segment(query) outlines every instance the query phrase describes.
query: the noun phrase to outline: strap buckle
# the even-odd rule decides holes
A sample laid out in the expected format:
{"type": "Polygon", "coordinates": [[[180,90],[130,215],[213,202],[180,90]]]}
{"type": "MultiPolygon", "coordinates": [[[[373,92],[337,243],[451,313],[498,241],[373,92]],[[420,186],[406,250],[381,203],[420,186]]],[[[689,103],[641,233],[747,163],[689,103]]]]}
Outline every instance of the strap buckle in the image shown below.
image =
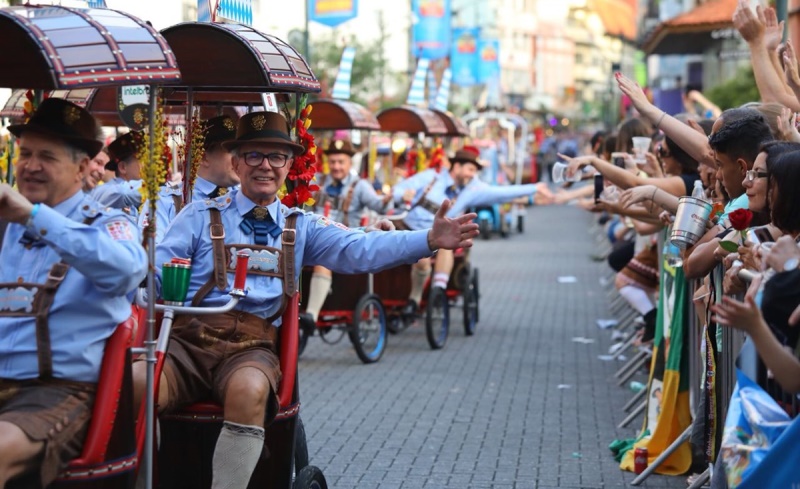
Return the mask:
{"type": "Polygon", "coordinates": [[[282,232],[282,244],[291,246],[295,245],[296,241],[296,229],[284,229],[282,232]]]}
{"type": "Polygon", "coordinates": [[[210,235],[212,240],[218,240],[223,239],[224,241],[225,235],[225,230],[222,224],[213,224],[213,222],[210,226],[210,235]]]}

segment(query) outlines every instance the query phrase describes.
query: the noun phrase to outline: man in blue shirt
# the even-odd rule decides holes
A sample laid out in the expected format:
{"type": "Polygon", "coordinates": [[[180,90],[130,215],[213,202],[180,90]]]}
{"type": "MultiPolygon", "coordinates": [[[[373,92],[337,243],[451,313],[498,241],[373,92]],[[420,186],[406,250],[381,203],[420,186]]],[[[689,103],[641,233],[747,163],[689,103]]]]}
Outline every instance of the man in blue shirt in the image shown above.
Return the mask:
{"type": "MultiPolygon", "coordinates": [[[[325,217],[349,227],[358,226],[361,214],[367,209],[384,214],[392,195],[379,196],[369,182],[352,173],[352,160],[355,150],[349,140],[333,140],[325,151],[328,158],[329,175],[318,174],[315,178],[320,189],[315,199],[314,212],[324,212],[327,208],[330,212],[325,217]]],[[[332,280],[331,271],[321,266],[316,266],[313,270],[305,312],[311,322],[316,322],[320,311],[328,295],[332,280]]]]}
{"type": "MultiPolygon", "coordinates": [[[[222,147],[222,143],[235,138],[236,128],[234,120],[230,116],[224,115],[204,121],[202,125],[204,132],[203,144],[204,148],[203,157],[198,166],[196,179],[192,188],[192,201],[199,200],[211,199],[224,195],[237,186],[239,182],[238,177],[233,170],[231,152],[222,147]]],[[[155,243],[160,243],[169,225],[184,206],[181,185],[168,185],[162,187],[156,207],[156,218],[157,216],[155,243]]],[[[140,214],[138,221],[140,229],[144,231],[149,219],[149,209],[140,214]]]]}
{"type": "Polygon", "coordinates": [[[9,223],[0,254],[0,487],[22,475],[21,487],[48,486],[71,459],[78,457],[88,427],[105,344],[117,325],[127,319],[131,311],[128,296],[145,277],[147,263],[134,222],[120,211],[104,208],[82,191],[82,174],[103,144],[94,139],[98,124],[86,110],[62,99],[45,99],[26,124],[8,127],[19,140],[19,159],[17,165],[18,191],[0,183],[0,221],[9,223]]]}
{"type": "MultiPolygon", "coordinates": [[[[222,145],[234,153],[233,165],[241,183],[240,189],[219,198],[193,202],[175,218],[156,251],[156,264],[162,264],[176,257],[192,259],[192,272],[188,295],[196,306],[214,306],[226,303],[239,251],[250,255],[246,287],[248,294],[231,313],[198,317],[176,316],[161,378],[157,405],[167,411],[210,397],[223,405],[225,422],[217,442],[212,464],[213,476],[212,488],[245,488],[263,449],[264,427],[278,413],[277,386],[281,375],[276,350],[277,330],[284,307],[297,290],[297,278],[303,265],[321,265],[340,273],[368,273],[415,261],[441,248],[469,247],[477,231],[473,214],[454,219],[444,217],[450,203],[445,202],[433,222],[433,229],[410,232],[359,232],[321,216],[283,206],[277,198],[296,156],[305,149],[291,140],[286,119],[279,113],[255,112],[243,116],[238,123],[237,138],[222,145]]],[[[145,385],[144,362],[134,364],[135,397],[142,397],[145,385]]]]}
{"type": "MultiPolygon", "coordinates": [[[[479,159],[480,151],[473,147],[466,147],[456,152],[452,158],[445,158],[442,172],[438,172],[434,169],[425,170],[395,185],[392,193],[396,203],[411,208],[399,227],[413,229],[429,227],[435,213],[440,210],[436,202],[446,198],[452,200],[452,205],[446,216],[453,218],[461,215],[467,208],[510,201],[522,197],[530,197],[532,200],[538,191],[542,192],[542,202],[547,201],[552,196],[546,185],[492,186],[475,177],[484,166],[479,159]],[[460,197],[464,190],[464,198],[460,197]]],[[[404,312],[411,315],[416,312],[421,301],[425,283],[431,274],[430,259],[422,259],[412,267],[409,303],[404,312]]],[[[439,252],[432,286],[446,287],[454,259],[453,254],[449,252],[439,252]]]]}
{"type": "Polygon", "coordinates": [[[142,184],[141,175],[141,164],[137,156],[142,140],[142,133],[131,131],[117,138],[109,144],[108,149],[110,159],[105,168],[115,172],[115,178],[103,185],[96,188],[92,195],[100,203],[113,208],[122,210],[136,219],[142,202],[142,197],[140,189],[142,184]]]}

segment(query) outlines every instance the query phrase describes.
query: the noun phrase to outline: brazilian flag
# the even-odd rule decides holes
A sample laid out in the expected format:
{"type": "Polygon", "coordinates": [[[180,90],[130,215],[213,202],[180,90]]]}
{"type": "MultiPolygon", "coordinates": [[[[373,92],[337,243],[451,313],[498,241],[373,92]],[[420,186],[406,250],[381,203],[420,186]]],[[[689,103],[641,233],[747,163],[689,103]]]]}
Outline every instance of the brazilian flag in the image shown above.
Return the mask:
{"type": "MultiPolygon", "coordinates": [[[[649,464],[665,451],[691,424],[689,401],[689,387],[688,322],[691,302],[690,291],[681,266],[670,266],[664,259],[660,273],[660,289],[654,348],[647,390],[647,406],[645,418],[640,436],[648,431],[651,435],[642,437],[633,447],[647,447],[649,464]]],[[[656,473],[674,475],[682,474],[689,470],[691,463],[691,449],[687,441],[656,469],[656,473]]],[[[630,450],[623,456],[620,466],[623,470],[634,471],[634,450],[630,450]]]]}

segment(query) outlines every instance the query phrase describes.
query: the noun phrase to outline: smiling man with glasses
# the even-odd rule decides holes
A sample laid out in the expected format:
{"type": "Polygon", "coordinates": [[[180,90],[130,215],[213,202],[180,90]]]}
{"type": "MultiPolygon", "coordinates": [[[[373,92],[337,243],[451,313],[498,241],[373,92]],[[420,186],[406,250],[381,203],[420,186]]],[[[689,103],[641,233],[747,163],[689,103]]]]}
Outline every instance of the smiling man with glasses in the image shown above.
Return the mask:
{"type": "MultiPolygon", "coordinates": [[[[233,167],[240,180],[241,188],[215,199],[193,202],[175,218],[156,250],[156,264],[166,263],[175,257],[191,259],[192,272],[188,295],[194,305],[215,306],[227,303],[239,252],[250,255],[246,284],[247,296],[229,313],[198,317],[176,316],[158,392],[157,404],[163,412],[210,398],[224,405],[224,422],[212,462],[213,478],[212,488],[245,488],[264,448],[264,427],[272,421],[278,410],[277,388],[281,375],[276,349],[280,315],[298,288],[297,278],[303,265],[321,265],[341,274],[376,272],[430,256],[435,250],[469,247],[478,232],[471,213],[453,220],[444,217],[450,206],[446,201],[430,229],[417,231],[363,233],[314,214],[283,206],[277,197],[297,156],[305,150],[289,136],[287,120],[279,113],[257,112],[245,115],[239,121],[235,140],[224,143],[222,147],[233,152],[233,167]]],[[[136,398],[140,400],[145,388],[144,361],[133,365],[136,398]]]]}

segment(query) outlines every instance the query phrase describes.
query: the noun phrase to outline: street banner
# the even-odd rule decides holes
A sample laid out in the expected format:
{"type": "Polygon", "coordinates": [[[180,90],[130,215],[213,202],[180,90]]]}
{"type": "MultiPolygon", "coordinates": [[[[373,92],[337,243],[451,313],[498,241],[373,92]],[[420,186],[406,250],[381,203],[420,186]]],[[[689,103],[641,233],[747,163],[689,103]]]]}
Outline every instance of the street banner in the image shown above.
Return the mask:
{"type": "Polygon", "coordinates": [[[349,100],[351,93],[351,86],[352,70],[356,51],[355,47],[346,47],[343,51],[336,79],[333,87],[332,96],[334,99],[349,100]]]}
{"type": "Polygon", "coordinates": [[[358,16],[358,0],[307,0],[308,18],[312,21],[331,27],[335,27],[358,16]]]}
{"type": "Polygon", "coordinates": [[[424,58],[435,60],[447,57],[450,53],[451,37],[451,0],[412,0],[413,35],[412,54],[417,58],[424,58]]]}
{"type": "Polygon", "coordinates": [[[450,63],[453,76],[453,83],[459,86],[472,86],[478,83],[478,65],[479,61],[478,50],[478,41],[480,34],[480,28],[475,27],[471,28],[459,28],[453,29],[453,40],[450,63]]]}
{"type": "Polygon", "coordinates": [[[251,26],[253,21],[252,8],[252,4],[251,0],[219,0],[219,6],[215,20],[220,21],[226,21],[251,26]]]}
{"type": "Polygon", "coordinates": [[[88,6],[91,8],[107,8],[105,0],[87,0],[88,6]]]}
{"type": "Polygon", "coordinates": [[[487,84],[493,81],[499,81],[500,77],[499,48],[499,40],[495,39],[479,39],[478,44],[478,82],[487,84]]]}
{"type": "Polygon", "coordinates": [[[423,58],[418,61],[417,67],[409,92],[407,100],[407,104],[412,105],[425,105],[425,90],[426,74],[427,74],[430,62],[428,59],[423,58]]]}
{"type": "MultiPolygon", "coordinates": [[[[661,265],[657,323],[649,381],[647,387],[647,405],[641,435],[650,432],[649,436],[642,436],[623,457],[620,466],[623,470],[634,471],[634,457],[635,447],[647,447],[649,466],[692,424],[689,402],[688,327],[691,299],[690,291],[681,266],[671,266],[665,256],[661,265]]],[[[691,450],[688,442],[683,444],[656,469],[656,473],[670,475],[684,474],[691,467],[691,450]]]]}
{"type": "Polygon", "coordinates": [[[427,75],[427,82],[428,106],[432,108],[435,103],[438,89],[436,82],[436,76],[433,70],[429,68],[427,75]]]}
{"type": "Polygon", "coordinates": [[[216,0],[197,0],[197,18],[198,22],[212,22],[212,18],[211,11],[213,7],[212,2],[216,5],[216,0]]]}
{"type": "Polygon", "coordinates": [[[443,73],[442,79],[437,92],[435,102],[433,106],[434,108],[442,111],[446,111],[448,107],[450,91],[450,87],[452,80],[452,73],[450,68],[447,68],[443,73]]]}

